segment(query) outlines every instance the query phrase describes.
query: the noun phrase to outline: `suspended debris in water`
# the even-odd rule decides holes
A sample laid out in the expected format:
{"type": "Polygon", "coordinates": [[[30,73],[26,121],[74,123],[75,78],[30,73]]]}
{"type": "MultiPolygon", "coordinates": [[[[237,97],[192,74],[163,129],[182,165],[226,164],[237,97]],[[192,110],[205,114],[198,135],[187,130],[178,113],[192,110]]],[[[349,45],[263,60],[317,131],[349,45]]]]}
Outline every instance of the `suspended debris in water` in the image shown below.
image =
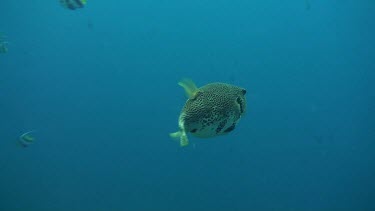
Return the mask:
{"type": "Polygon", "coordinates": [[[5,41],[5,36],[0,33],[0,53],[7,53],[8,51],[7,45],[8,43],[9,42],[5,41]]]}
{"type": "Polygon", "coordinates": [[[309,9],[310,11],[311,5],[309,0],[305,0],[305,8],[308,12],[309,9]]]}
{"type": "Polygon", "coordinates": [[[94,26],[91,20],[88,20],[87,26],[89,30],[93,30],[94,26]]]}
{"type": "Polygon", "coordinates": [[[87,1],[88,0],[59,0],[61,5],[66,8],[72,10],[73,10],[77,9],[82,8],[86,5],[87,1]]]}
{"type": "Polygon", "coordinates": [[[24,147],[28,147],[30,145],[34,143],[35,139],[35,137],[33,135],[34,131],[32,130],[33,131],[29,131],[19,136],[18,144],[19,142],[20,146],[24,147]]]}

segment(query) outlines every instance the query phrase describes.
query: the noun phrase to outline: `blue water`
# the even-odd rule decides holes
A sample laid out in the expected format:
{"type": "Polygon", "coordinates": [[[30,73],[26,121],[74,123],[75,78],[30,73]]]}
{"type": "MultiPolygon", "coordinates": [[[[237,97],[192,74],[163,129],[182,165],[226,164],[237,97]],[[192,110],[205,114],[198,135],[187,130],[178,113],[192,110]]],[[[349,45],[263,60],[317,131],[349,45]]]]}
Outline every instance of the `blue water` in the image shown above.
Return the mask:
{"type": "Polygon", "coordinates": [[[273,0],[218,0],[162,1],[148,0],[126,1],[97,1],[89,0],[85,8],[74,11],[62,8],[56,0],[48,1],[42,0],[24,1],[0,0],[0,31],[7,37],[9,52],[0,55],[0,211],[17,211],[156,210],[165,211],[288,210],[375,210],[375,2],[371,0],[354,1],[314,0],[277,1],[273,0]],[[176,84],[183,77],[190,77],[200,86],[217,81],[230,83],[247,89],[248,111],[233,132],[225,136],[209,139],[190,138],[191,144],[183,149],[167,135],[178,130],[177,119],[185,100],[184,90],[176,84]],[[18,136],[30,130],[35,130],[35,142],[26,149],[17,145],[18,136]]]}

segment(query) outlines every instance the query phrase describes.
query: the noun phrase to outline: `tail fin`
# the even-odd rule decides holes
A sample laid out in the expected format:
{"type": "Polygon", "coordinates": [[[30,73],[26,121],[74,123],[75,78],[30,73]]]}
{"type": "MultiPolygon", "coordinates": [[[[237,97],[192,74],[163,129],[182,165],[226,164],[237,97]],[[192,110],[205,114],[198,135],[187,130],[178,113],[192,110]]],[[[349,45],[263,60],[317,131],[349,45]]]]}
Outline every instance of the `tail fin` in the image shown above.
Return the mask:
{"type": "Polygon", "coordinates": [[[180,142],[180,146],[183,147],[188,145],[189,143],[189,141],[185,132],[183,131],[176,131],[178,132],[170,133],[170,137],[180,142]]]}

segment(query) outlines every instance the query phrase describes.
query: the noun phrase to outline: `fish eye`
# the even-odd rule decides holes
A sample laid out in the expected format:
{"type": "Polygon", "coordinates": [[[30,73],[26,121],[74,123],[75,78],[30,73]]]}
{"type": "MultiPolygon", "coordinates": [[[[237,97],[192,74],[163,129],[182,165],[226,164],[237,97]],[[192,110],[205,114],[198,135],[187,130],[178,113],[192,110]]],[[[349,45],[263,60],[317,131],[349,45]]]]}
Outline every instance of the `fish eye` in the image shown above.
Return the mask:
{"type": "Polygon", "coordinates": [[[236,102],[241,105],[242,103],[242,101],[240,97],[237,97],[236,102]]]}
{"type": "Polygon", "coordinates": [[[247,91],[245,90],[247,89],[242,89],[242,94],[245,95],[247,91]]]}

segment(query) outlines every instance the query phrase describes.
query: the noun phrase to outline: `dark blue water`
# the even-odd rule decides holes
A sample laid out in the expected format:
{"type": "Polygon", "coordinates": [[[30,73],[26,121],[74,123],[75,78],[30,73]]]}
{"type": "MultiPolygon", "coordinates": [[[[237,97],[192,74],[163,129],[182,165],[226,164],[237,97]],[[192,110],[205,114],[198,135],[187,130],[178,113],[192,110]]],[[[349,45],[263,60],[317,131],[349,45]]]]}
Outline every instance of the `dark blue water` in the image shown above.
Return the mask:
{"type": "Polygon", "coordinates": [[[42,0],[22,1],[0,0],[0,31],[7,37],[9,52],[0,55],[0,210],[8,211],[142,210],[169,210],[173,211],[210,210],[375,210],[375,20],[375,2],[370,0],[352,1],[295,0],[291,1],[260,0],[250,1],[239,0],[225,1],[221,0],[161,1],[148,0],[128,1],[97,1],[89,0],[85,8],[73,11],[62,8],[57,0],[49,1],[42,0]],[[183,149],[167,135],[178,130],[177,119],[185,100],[184,90],[176,84],[183,77],[190,77],[200,86],[217,81],[234,84],[247,89],[248,112],[230,135],[209,139],[189,138],[192,144],[183,149]],[[17,138],[28,130],[35,130],[35,143],[25,148],[17,146],[17,138]]]}

